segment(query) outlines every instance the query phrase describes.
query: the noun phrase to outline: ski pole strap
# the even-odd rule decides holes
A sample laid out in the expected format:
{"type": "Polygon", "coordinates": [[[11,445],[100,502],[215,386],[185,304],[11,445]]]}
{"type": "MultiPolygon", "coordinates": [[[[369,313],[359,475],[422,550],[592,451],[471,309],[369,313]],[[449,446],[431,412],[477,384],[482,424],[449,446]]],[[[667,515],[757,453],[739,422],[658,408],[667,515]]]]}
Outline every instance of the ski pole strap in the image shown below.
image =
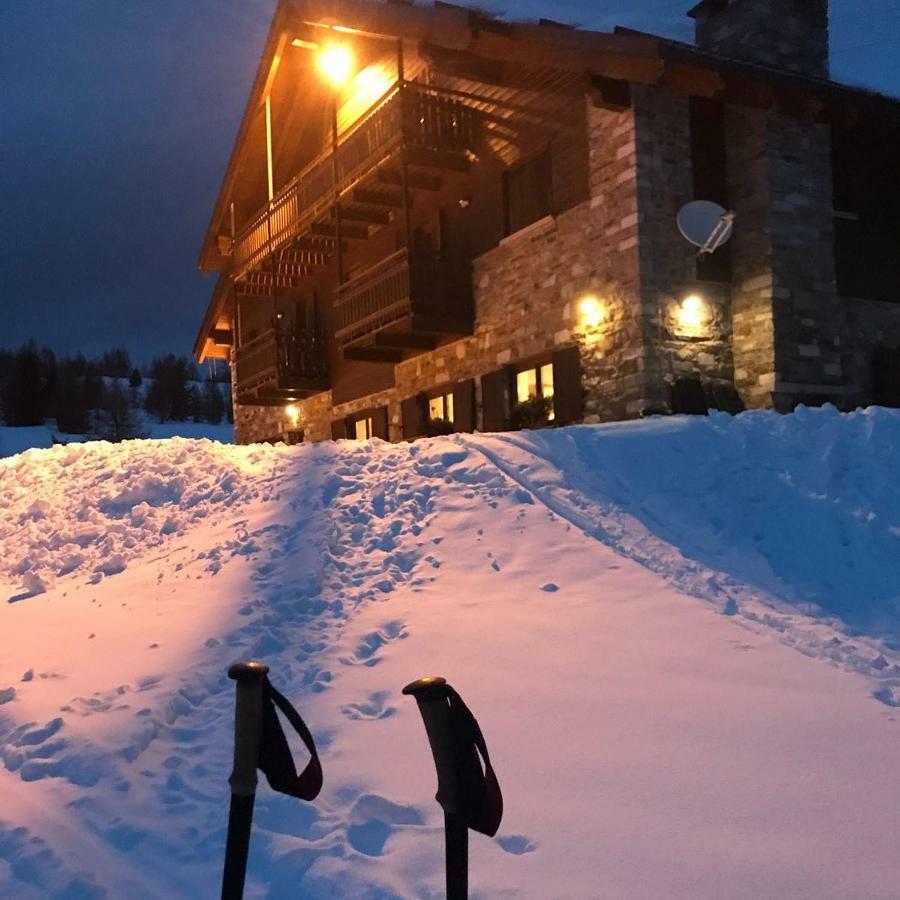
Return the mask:
{"type": "Polygon", "coordinates": [[[323,772],[312,734],[299,714],[281,693],[276,690],[266,677],[263,687],[262,731],[257,766],[262,771],[273,790],[308,801],[315,799],[323,785],[323,772]],[[310,755],[310,760],[302,772],[298,775],[289,745],[276,711],[276,706],[298,734],[310,755]]]}
{"type": "Polygon", "coordinates": [[[451,686],[447,684],[446,688],[450,711],[451,728],[456,743],[457,769],[460,780],[458,795],[459,811],[470,829],[492,837],[497,833],[503,814],[503,798],[482,731],[476,719],[460,696],[451,686]],[[476,750],[483,761],[484,771],[478,760],[476,750]]]}

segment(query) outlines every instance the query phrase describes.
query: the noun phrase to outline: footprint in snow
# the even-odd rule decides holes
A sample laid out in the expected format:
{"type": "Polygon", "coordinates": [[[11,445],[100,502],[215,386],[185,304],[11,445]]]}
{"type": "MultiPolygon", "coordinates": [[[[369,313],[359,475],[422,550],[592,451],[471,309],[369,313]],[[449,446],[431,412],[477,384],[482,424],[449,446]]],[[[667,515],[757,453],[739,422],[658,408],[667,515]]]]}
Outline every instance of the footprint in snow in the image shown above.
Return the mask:
{"type": "Polygon", "coordinates": [[[523,835],[508,835],[494,838],[495,840],[505,852],[515,855],[522,855],[532,852],[537,849],[537,845],[532,841],[523,835]]]}
{"type": "Polygon", "coordinates": [[[351,720],[378,720],[388,718],[396,712],[396,708],[390,705],[386,705],[386,701],[390,695],[388,691],[381,691],[371,694],[367,700],[359,703],[347,704],[341,708],[341,712],[351,720]]]}
{"type": "Polygon", "coordinates": [[[396,640],[401,640],[407,638],[408,634],[403,623],[398,620],[394,620],[385,624],[379,629],[364,635],[357,645],[353,654],[349,657],[341,657],[341,662],[346,665],[363,665],[371,667],[376,665],[382,660],[377,651],[396,640]]]}
{"type": "Polygon", "coordinates": [[[378,795],[369,794],[359,797],[350,812],[350,826],[347,832],[348,843],[358,852],[368,856],[381,856],[387,841],[394,832],[405,826],[420,826],[424,824],[424,817],[415,807],[396,804],[378,795]]]}

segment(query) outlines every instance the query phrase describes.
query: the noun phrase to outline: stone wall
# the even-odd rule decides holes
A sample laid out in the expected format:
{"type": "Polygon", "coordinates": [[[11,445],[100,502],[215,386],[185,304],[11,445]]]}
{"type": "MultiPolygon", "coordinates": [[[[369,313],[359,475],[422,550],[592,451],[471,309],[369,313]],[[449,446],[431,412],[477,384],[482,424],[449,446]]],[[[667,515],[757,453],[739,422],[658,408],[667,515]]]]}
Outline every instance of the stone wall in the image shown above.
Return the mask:
{"type": "Polygon", "coordinates": [[[771,407],[775,382],[775,340],[772,307],[774,280],[772,269],[772,248],[768,233],[770,195],[768,171],[767,111],[730,106],[726,112],[727,153],[729,178],[728,189],[731,205],[737,216],[734,233],[731,240],[733,348],[736,387],[746,405],[751,408],[771,407]]]}
{"type": "Polygon", "coordinates": [[[771,111],[731,108],[728,115],[729,191],[737,217],[731,249],[734,272],[733,306],[735,382],[749,407],[772,407],[787,411],[798,403],[842,402],[849,390],[843,383],[840,345],[843,311],[836,290],[833,248],[833,224],[829,134],[828,128],[771,111]]]}
{"type": "Polygon", "coordinates": [[[844,314],[841,343],[843,375],[850,390],[845,399],[845,405],[849,407],[871,403],[873,399],[873,350],[878,344],[893,348],[900,348],[900,303],[893,303],[847,298],[842,298],[844,314]]]}
{"type": "Polygon", "coordinates": [[[690,13],[696,19],[696,44],[703,49],[733,58],[822,77],[828,77],[828,0],[705,0],[690,13]]]}
{"type": "Polygon", "coordinates": [[[837,293],[834,254],[833,206],[829,128],[783,115],[770,114],[767,120],[769,155],[770,215],[769,229],[773,248],[772,258],[776,380],[774,406],[788,412],[799,402],[840,402],[847,391],[843,384],[840,346],[843,308],[837,293]]]}
{"type": "Polygon", "coordinates": [[[696,376],[706,381],[734,382],[730,291],[728,285],[696,281],[696,248],[684,239],[677,228],[677,215],[682,206],[694,199],[689,98],[662,90],[643,87],[633,89],[637,134],[637,200],[640,211],[639,238],[641,294],[641,342],[644,349],[645,373],[643,407],[648,410],[665,410],[669,404],[670,384],[680,376],[696,376]]]}

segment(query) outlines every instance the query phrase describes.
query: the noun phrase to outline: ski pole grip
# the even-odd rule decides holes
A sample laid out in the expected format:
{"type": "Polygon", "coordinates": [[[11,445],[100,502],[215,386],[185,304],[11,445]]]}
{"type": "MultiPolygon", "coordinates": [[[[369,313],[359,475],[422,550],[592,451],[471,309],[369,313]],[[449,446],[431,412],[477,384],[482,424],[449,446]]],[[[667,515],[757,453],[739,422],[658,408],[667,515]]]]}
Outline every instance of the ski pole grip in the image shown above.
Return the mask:
{"type": "Polygon", "coordinates": [[[437,676],[426,676],[404,687],[401,693],[414,697],[421,713],[437,771],[438,783],[437,800],[445,812],[452,815],[459,812],[458,797],[459,789],[455,745],[451,728],[447,684],[444,678],[437,676]]]}
{"type": "Polygon", "coordinates": [[[257,784],[257,767],[262,725],[263,684],[270,667],[262,663],[253,661],[231,665],[227,676],[236,682],[234,763],[229,783],[233,796],[254,796],[257,784]]]}

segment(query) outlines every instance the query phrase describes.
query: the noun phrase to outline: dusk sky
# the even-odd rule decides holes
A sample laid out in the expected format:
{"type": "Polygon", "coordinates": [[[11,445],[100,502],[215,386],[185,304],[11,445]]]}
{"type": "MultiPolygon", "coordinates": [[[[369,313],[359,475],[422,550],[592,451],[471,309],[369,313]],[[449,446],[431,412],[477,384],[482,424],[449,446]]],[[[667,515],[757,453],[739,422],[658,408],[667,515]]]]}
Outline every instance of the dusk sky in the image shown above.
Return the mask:
{"type": "MultiPolygon", "coordinates": [[[[198,273],[195,261],[275,6],[275,0],[4,0],[0,7],[0,325],[0,347],[13,347],[32,337],[62,353],[82,351],[88,354],[124,344],[139,362],[163,352],[189,353],[214,281],[198,273]]],[[[895,0],[832,0],[832,77],[900,96],[900,3],[895,0]]],[[[519,18],[549,17],[603,30],[621,24],[690,41],[694,22],[684,16],[692,0],[518,0],[511,2],[482,1],[478,5],[519,18]]]]}

